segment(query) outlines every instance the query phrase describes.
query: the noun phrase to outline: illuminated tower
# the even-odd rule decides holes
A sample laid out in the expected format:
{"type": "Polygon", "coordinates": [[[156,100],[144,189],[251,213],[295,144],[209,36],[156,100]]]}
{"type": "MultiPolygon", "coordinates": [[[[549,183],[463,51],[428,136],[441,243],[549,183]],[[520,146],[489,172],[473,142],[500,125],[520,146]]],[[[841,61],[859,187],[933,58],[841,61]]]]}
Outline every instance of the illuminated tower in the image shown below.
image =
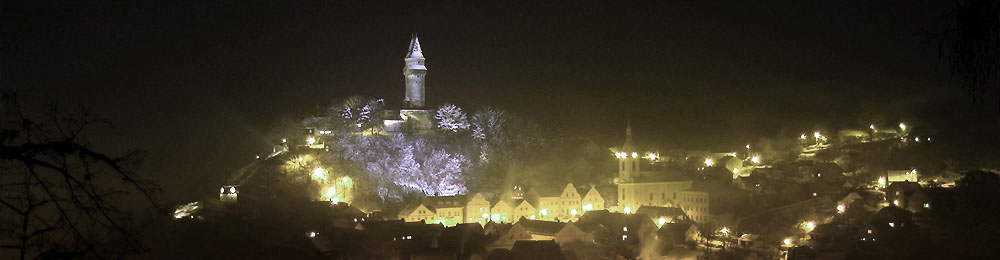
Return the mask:
{"type": "Polygon", "coordinates": [[[619,181],[625,183],[632,182],[635,174],[640,171],[640,160],[639,155],[634,146],[632,140],[632,130],[629,122],[626,129],[626,140],[618,153],[616,153],[619,163],[619,181]]]}
{"type": "Polygon", "coordinates": [[[405,63],[403,72],[406,82],[406,89],[404,102],[407,108],[422,108],[425,104],[424,93],[425,78],[427,70],[424,64],[425,60],[416,34],[414,34],[410,43],[407,55],[404,59],[405,63]]]}

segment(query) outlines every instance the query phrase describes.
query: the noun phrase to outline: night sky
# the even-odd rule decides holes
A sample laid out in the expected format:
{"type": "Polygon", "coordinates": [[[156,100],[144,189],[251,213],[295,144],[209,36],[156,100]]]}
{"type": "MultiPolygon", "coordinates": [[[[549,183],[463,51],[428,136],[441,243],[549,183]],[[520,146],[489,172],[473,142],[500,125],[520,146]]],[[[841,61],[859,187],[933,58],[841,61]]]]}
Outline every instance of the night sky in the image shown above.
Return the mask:
{"type": "Polygon", "coordinates": [[[935,127],[997,118],[996,105],[971,103],[969,96],[954,84],[938,56],[936,43],[925,32],[939,27],[950,1],[763,1],[663,1],[648,5],[571,1],[544,4],[528,1],[483,4],[464,1],[450,2],[321,1],[305,3],[274,1],[208,1],[178,4],[125,1],[102,3],[50,1],[0,4],[6,45],[2,53],[2,85],[18,90],[23,98],[88,106],[114,124],[95,136],[94,144],[114,150],[133,147],[149,153],[142,169],[174,194],[216,186],[225,175],[271,149],[265,133],[280,118],[299,118],[350,94],[385,98],[390,106],[399,108],[403,95],[402,61],[411,33],[419,34],[429,70],[426,96],[431,107],[447,102],[471,109],[488,105],[510,110],[542,124],[547,130],[592,138],[604,147],[622,143],[626,115],[630,115],[637,141],[661,148],[730,149],[763,136],[792,135],[818,127],[865,126],[872,121],[892,125],[902,120],[935,127]]]}

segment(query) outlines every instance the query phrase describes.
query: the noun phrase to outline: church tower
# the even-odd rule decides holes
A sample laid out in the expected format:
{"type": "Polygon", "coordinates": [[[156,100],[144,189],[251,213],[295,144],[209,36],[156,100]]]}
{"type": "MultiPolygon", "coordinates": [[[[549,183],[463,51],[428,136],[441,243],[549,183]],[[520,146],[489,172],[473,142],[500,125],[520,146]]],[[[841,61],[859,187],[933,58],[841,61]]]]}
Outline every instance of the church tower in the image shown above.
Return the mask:
{"type": "Polygon", "coordinates": [[[626,140],[620,150],[616,155],[619,163],[619,173],[618,177],[620,182],[628,183],[633,181],[635,176],[640,170],[640,160],[639,155],[633,144],[632,137],[632,131],[629,120],[626,130],[626,140]]]}
{"type": "Polygon", "coordinates": [[[405,97],[404,101],[406,108],[423,108],[425,104],[424,93],[425,78],[427,71],[424,63],[425,59],[416,34],[414,34],[409,45],[408,53],[404,59],[405,63],[403,73],[406,82],[405,91],[405,97]]]}

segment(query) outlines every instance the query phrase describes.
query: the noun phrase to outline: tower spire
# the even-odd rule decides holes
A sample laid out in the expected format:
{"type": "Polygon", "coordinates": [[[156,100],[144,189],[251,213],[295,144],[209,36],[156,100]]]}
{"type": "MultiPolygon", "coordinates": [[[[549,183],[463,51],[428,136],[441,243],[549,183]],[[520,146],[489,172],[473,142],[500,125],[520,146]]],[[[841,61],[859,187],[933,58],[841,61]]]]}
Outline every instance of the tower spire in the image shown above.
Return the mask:
{"type": "Polygon", "coordinates": [[[411,38],[406,57],[404,59],[404,69],[403,74],[406,82],[404,103],[407,108],[423,108],[425,104],[424,95],[424,86],[427,69],[424,63],[425,59],[422,53],[422,49],[416,34],[414,33],[411,38]]]}
{"type": "Polygon", "coordinates": [[[626,138],[625,142],[622,147],[623,151],[630,152],[634,151],[634,147],[632,139],[632,132],[630,116],[627,120],[626,134],[626,138]]]}
{"type": "Polygon", "coordinates": [[[411,42],[410,42],[406,58],[424,58],[422,54],[422,50],[416,33],[414,33],[411,38],[411,42]]]}

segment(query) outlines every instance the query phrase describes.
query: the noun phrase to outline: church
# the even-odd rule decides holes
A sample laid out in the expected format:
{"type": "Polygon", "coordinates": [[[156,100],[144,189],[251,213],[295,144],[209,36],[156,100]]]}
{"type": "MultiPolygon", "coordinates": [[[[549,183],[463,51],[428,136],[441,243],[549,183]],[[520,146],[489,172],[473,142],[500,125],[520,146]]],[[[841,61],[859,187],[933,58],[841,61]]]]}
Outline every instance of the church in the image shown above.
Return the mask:
{"type": "Polygon", "coordinates": [[[618,191],[618,205],[620,210],[625,213],[635,213],[642,206],[675,207],[682,209],[690,219],[700,223],[712,221],[709,211],[709,192],[695,190],[692,180],[678,175],[657,171],[641,171],[641,156],[632,142],[632,131],[630,122],[626,129],[626,139],[624,144],[616,151],[615,156],[618,161],[618,175],[615,181],[618,191]]]}

